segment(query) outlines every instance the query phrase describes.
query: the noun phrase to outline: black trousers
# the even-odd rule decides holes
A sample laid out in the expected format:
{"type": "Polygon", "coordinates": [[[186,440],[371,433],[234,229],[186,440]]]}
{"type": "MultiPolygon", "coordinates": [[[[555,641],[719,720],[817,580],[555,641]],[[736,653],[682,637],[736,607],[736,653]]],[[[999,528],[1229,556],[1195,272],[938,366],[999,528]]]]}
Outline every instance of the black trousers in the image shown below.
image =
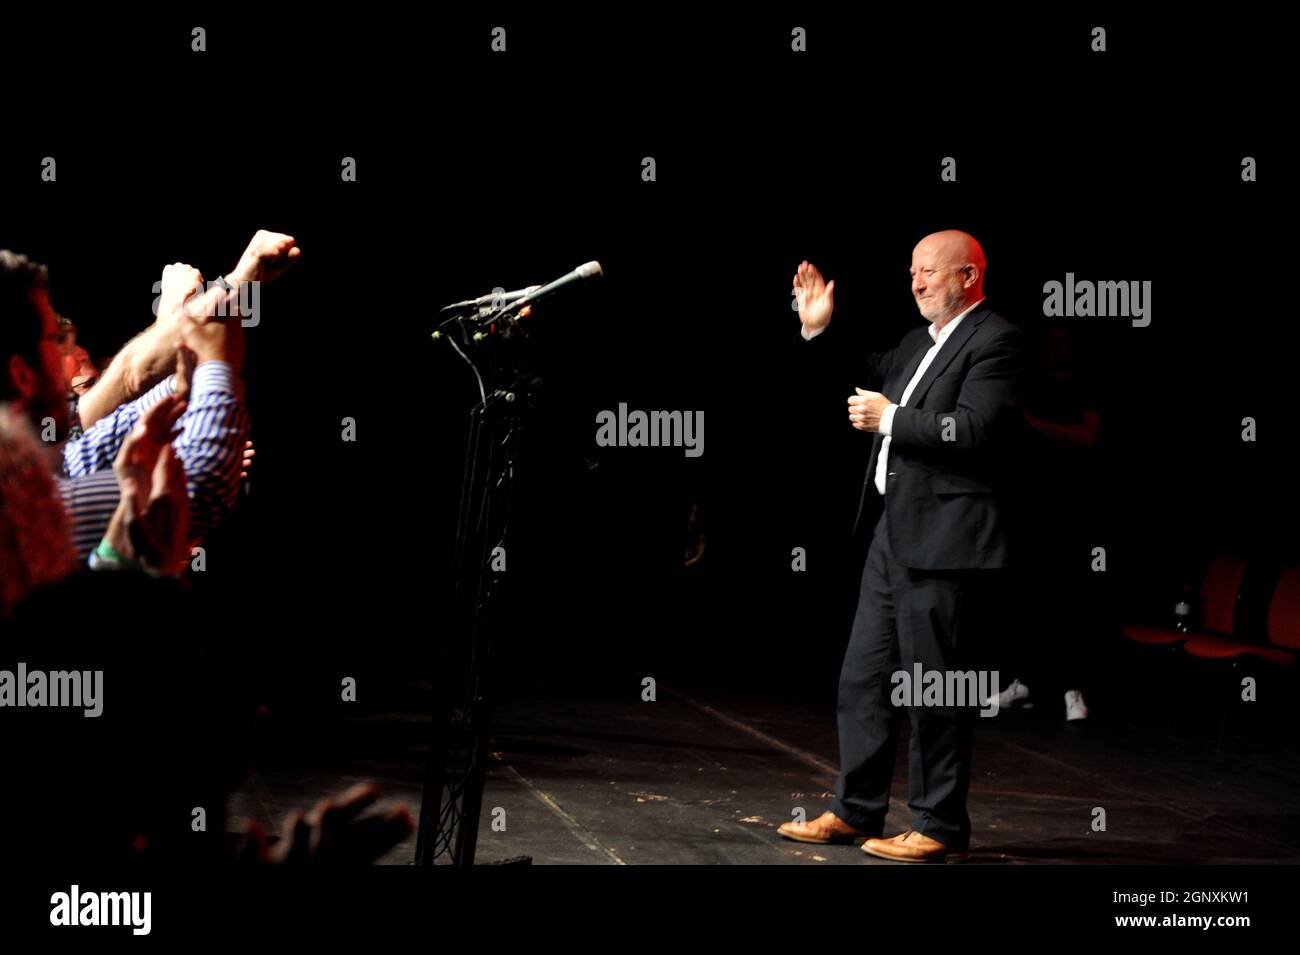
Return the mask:
{"type": "Polygon", "coordinates": [[[919,662],[924,672],[973,669],[982,658],[980,633],[988,628],[990,602],[1002,580],[1002,570],[935,572],[910,570],[896,562],[885,531],[887,517],[882,511],[868,552],[855,618],[839,681],[838,724],[841,769],[831,811],[857,828],[874,835],[881,835],[887,811],[902,719],[910,718],[908,802],[915,816],[912,828],[961,852],[968,848],[971,828],[966,806],[969,785],[973,732],[978,706],[893,706],[893,674],[901,668],[910,675],[919,662]]]}

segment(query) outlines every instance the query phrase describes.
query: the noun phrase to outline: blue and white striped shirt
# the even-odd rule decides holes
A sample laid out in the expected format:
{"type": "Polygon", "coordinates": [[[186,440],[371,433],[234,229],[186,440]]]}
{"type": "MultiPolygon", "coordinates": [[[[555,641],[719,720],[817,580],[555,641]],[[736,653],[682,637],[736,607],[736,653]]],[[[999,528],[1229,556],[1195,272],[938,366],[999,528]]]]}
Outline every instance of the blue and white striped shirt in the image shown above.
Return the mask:
{"type": "MultiPolygon", "coordinates": [[[[250,429],[249,420],[238,390],[237,378],[227,362],[212,360],[201,363],[194,370],[188,406],[179,423],[181,431],[172,444],[185,469],[190,503],[190,540],[195,543],[224,519],[237,503],[244,445],[250,429]]],[[[73,521],[73,536],[78,558],[85,560],[104,535],[121,496],[112,466],[123,442],[145,411],[164,396],[174,393],[174,376],[169,376],[139,399],[122,404],[74,441],[68,441],[63,450],[63,476],[58,483],[73,521]]]]}

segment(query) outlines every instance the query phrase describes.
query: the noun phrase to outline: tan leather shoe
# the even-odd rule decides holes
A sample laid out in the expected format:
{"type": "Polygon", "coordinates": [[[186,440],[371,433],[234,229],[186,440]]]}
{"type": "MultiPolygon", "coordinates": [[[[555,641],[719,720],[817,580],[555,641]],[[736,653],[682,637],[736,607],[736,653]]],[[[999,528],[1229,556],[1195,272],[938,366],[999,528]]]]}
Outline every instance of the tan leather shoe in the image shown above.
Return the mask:
{"type": "Polygon", "coordinates": [[[879,838],[868,839],[862,847],[863,851],[880,858],[907,863],[939,863],[951,860],[960,860],[965,858],[968,853],[951,851],[947,845],[915,831],[908,831],[889,839],[879,838]]]}
{"type": "Polygon", "coordinates": [[[795,841],[820,844],[841,843],[850,843],[867,835],[842,820],[830,811],[826,811],[818,818],[809,822],[787,822],[778,827],[778,834],[795,841]]]}

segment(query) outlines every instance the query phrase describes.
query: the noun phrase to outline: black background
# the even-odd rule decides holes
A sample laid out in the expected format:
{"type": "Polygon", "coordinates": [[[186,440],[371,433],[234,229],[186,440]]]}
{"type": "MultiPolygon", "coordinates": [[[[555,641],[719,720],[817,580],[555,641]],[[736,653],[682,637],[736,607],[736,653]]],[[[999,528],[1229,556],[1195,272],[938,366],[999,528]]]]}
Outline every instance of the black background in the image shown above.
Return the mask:
{"type": "Polygon", "coordinates": [[[813,53],[792,56],[783,18],[511,18],[505,57],[487,51],[492,20],[306,18],[247,27],[211,17],[207,54],[189,52],[187,17],[137,24],[106,20],[6,38],[31,64],[7,139],[4,243],[51,265],[56,307],[78,321],[91,352],[108,355],[145,322],[160,266],[184,259],[211,277],[230,268],[256,227],[293,232],[305,252],[301,265],[263,295],[264,325],[249,331],[248,386],[259,457],[246,506],[212,547],[212,575],[233,576],[280,649],[396,663],[434,633],[435,605],[446,582],[465,420],[476,389],[460,360],[428,339],[437,307],[450,300],[549,280],[594,257],[606,266],[603,283],[536,312],[538,368],[547,384],[524,468],[510,566],[523,643],[547,658],[617,660],[646,673],[683,619],[711,615],[698,637],[740,677],[812,641],[834,665],[858,572],[846,543],[868,443],[792,372],[788,278],[803,257],[838,279],[838,329],[854,348],[888,348],[918,320],[904,275],[913,242],[936,228],[966,228],[987,247],[990,303],[1031,333],[1042,324],[1042,282],[1076,277],[1153,282],[1151,327],[1098,317],[1073,322],[1106,410],[1106,468],[1094,489],[1111,571],[1137,593],[1178,554],[1276,546],[1295,549],[1296,508],[1280,478],[1291,437],[1282,363],[1296,342],[1283,279],[1290,261],[1272,239],[1284,197],[1267,79],[1225,57],[1261,51],[1257,34],[1112,22],[1107,54],[1089,52],[1089,19],[1006,19],[981,26],[936,14],[910,25],[806,18],[813,53]],[[594,415],[623,401],[633,408],[703,409],[706,455],[693,461],[669,450],[594,448],[594,415]],[[694,495],[707,510],[709,600],[683,602],[678,562],[685,505],[694,495]],[[1240,182],[1241,156],[1259,160],[1262,182],[1240,182]],[[809,548],[808,573],[789,572],[791,547],[809,548]],[[357,157],[359,182],[340,182],[340,157],[357,157]],[[58,159],[58,183],[39,181],[43,155],[58,159]],[[958,182],[940,182],[941,157],[958,158],[958,182]],[[339,441],[342,416],[357,418],[357,443],[339,441]],[[1238,439],[1245,415],[1259,421],[1258,443],[1238,439]],[[657,159],[658,182],[640,180],[645,155],[657,159]]]}

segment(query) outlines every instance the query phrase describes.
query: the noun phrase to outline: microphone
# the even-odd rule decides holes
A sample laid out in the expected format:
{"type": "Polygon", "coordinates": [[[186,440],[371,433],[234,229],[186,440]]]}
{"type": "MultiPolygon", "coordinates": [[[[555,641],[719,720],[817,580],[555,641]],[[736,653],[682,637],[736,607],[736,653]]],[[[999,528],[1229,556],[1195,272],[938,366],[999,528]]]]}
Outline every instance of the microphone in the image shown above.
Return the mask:
{"type": "Polygon", "coordinates": [[[516,301],[529,293],[541,289],[540,285],[534,285],[526,288],[506,292],[485,294],[475,299],[453,303],[443,307],[440,312],[447,312],[465,309],[465,310],[506,304],[516,301]]]}
{"type": "Polygon", "coordinates": [[[480,329],[473,337],[476,342],[486,337],[482,329],[538,301],[548,298],[570,285],[603,276],[603,269],[599,262],[591,260],[563,276],[543,286],[532,286],[519,290],[481,296],[476,299],[455,303],[442,308],[439,313],[471,313],[477,310],[477,315],[465,314],[455,314],[441,322],[439,328],[432,333],[433,339],[438,340],[444,336],[442,329],[457,323],[467,323],[480,329]]]}
{"type": "Polygon", "coordinates": [[[501,315],[518,310],[549,297],[570,285],[603,276],[603,270],[599,262],[591,260],[563,276],[543,286],[525,290],[524,295],[504,305],[497,314],[501,315]]]}

